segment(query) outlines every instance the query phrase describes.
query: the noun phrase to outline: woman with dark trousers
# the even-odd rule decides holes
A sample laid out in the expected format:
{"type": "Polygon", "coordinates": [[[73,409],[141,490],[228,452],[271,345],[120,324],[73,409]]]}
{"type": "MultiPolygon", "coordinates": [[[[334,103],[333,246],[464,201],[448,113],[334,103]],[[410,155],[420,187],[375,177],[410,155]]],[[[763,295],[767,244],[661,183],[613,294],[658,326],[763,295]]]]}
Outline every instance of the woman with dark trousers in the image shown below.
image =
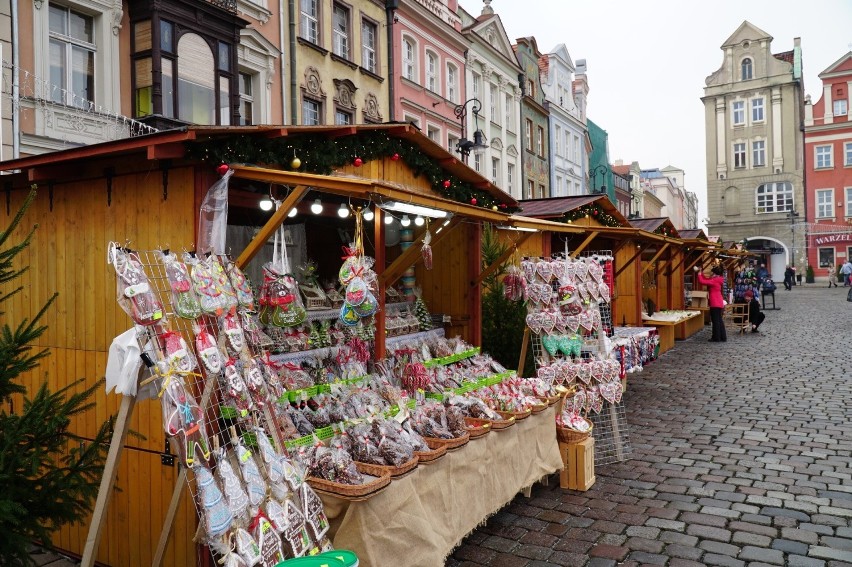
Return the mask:
{"type": "Polygon", "coordinates": [[[707,277],[699,271],[698,265],[694,267],[699,283],[705,286],[708,291],[708,301],[711,318],[712,331],[710,342],[726,342],[726,331],[724,326],[723,317],[724,302],[722,294],[722,288],[724,284],[723,270],[721,266],[717,265],[711,269],[711,277],[707,277]]]}
{"type": "Polygon", "coordinates": [[[787,265],[784,274],[784,285],[786,290],[790,291],[794,283],[795,272],[793,268],[789,265],[787,265]]]}

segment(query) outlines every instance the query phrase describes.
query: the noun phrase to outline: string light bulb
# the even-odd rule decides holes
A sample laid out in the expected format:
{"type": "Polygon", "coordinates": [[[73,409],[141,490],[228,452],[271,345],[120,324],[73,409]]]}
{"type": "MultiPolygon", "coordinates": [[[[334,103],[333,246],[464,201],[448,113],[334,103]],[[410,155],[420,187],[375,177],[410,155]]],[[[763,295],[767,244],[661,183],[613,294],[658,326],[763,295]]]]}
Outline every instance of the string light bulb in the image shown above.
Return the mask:
{"type": "Polygon", "coordinates": [[[423,226],[425,223],[425,219],[421,216],[419,215],[415,217],[414,222],[416,226],[423,226]]]}
{"type": "Polygon", "coordinates": [[[310,208],[313,214],[318,215],[322,213],[323,209],[323,205],[320,199],[316,199],[310,208]]]}
{"type": "Polygon", "coordinates": [[[406,227],[410,226],[411,222],[411,220],[408,215],[404,215],[401,220],[400,222],[401,226],[406,227]]]}
{"type": "Polygon", "coordinates": [[[289,211],[288,216],[288,217],[293,218],[298,214],[298,210],[295,206],[289,211]]]}
{"type": "Polygon", "coordinates": [[[338,216],[341,218],[346,218],[349,216],[350,212],[345,203],[341,203],[341,204],[337,212],[338,216]]]}
{"type": "Polygon", "coordinates": [[[374,214],[372,210],[368,207],[364,209],[363,215],[363,219],[367,221],[371,221],[373,220],[375,215],[374,214]]]}
{"type": "Polygon", "coordinates": [[[264,211],[268,211],[272,210],[273,206],[273,201],[269,198],[265,198],[260,201],[259,202],[259,208],[264,211]]]}
{"type": "Polygon", "coordinates": [[[393,215],[387,214],[386,213],[384,221],[386,225],[389,225],[393,223],[394,219],[393,215]]]}

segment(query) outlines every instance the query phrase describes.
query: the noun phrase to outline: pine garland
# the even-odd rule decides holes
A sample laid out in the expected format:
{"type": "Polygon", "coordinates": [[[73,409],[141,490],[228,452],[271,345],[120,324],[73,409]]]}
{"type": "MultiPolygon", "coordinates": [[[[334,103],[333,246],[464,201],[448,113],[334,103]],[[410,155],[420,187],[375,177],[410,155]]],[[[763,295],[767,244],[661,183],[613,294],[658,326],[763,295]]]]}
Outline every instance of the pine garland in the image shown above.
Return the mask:
{"type": "Polygon", "coordinates": [[[260,164],[290,169],[289,165],[295,156],[301,161],[300,172],[329,175],[337,168],[353,164],[357,158],[364,164],[373,160],[396,156],[411,168],[415,176],[426,176],[434,190],[446,198],[466,204],[508,213],[517,212],[518,208],[501,202],[488,193],[450,174],[436,161],[422,152],[415,144],[380,131],[368,131],[332,139],[322,134],[304,134],[271,139],[252,136],[235,136],[225,140],[217,139],[188,143],[188,156],[212,165],[227,164],[260,164]]]}
{"type": "Polygon", "coordinates": [[[587,217],[593,218],[604,226],[613,227],[620,227],[621,223],[616,217],[608,213],[599,204],[591,203],[568,212],[564,216],[564,221],[570,222],[587,217]]]}

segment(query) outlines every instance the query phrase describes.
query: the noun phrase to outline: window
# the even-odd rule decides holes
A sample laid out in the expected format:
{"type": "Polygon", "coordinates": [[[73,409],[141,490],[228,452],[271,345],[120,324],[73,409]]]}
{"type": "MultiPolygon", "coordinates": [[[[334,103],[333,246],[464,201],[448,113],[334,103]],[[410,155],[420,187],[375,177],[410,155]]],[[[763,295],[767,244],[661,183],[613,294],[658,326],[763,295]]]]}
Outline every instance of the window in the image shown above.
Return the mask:
{"type": "MultiPolygon", "coordinates": [[[[573,151],[572,160],[573,162],[579,164],[581,161],[580,136],[574,135],[573,138],[573,148],[572,153],[573,151]]],[[[567,146],[568,134],[566,131],[566,144],[567,146]]]]}
{"type": "Polygon", "coordinates": [[[816,146],[815,150],[816,154],[815,166],[817,169],[822,168],[829,168],[833,167],[832,154],[832,145],[826,145],[824,146],[816,146]]]}
{"type": "Polygon", "coordinates": [[[819,263],[819,267],[823,268],[827,268],[832,265],[834,265],[834,261],[835,252],[834,248],[818,248],[819,263]]]}
{"type": "Polygon", "coordinates": [[[531,119],[525,119],[525,129],[526,149],[532,152],[532,144],[533,140],[532,139],[533,125],[531,119]]]}
{"type": "Polygon", "coordinates": [[[752,141],[752,167],[761,167],[765,166],[765,141],[752,141]]]}
{"type": "Polygon", "coordinates": [[[734,160],[734,164],[736,168],[744,168],[746,165],[746,143],[735,143],[733,146],[734,160]]]}
{"type": "Polygon", "coordinates": [[[427,51],[426,58],[427,63],[426,70],[426,85],[429,90],[438,94],[439,91],[437,79],[438,58],[435,54],[427,51]]]}
{"type": "Polygon", "coordinates": [[[535,84],[533,80],[534,79],[528,79],[527,82],[527,95],[534,98],[535,96],[535,84]]]}
{"type": "Polygon", "coordinates": [[[847,100],[837,100],[833,101],[833,116],[843,116],[847,115],[847,100]]]}
{"type": "Polygon", "coordinates": [[[458,72],[457,67],[451,64],[448,64],[447,69],[447,83],[446,87],[448,100],[454,103],[458,102],[457,91],[458,72]]]}
{"type": "Polygon", "coordinates": [[[482,154],[478,153],[474,154],[474,168],[477,172],[481,172],[482,170],[482,154]]]}
{"type": "Polygon", "coordinates": [[[481,91],[481,76],[476,73],[472,73],[472,79],[473,97],[477,99],[481,91]]]}
{"type": "Polygon", "coordinates": [[[537,150],[538,155],[542,157],[544,156],[544,145],[543,141],[544,137],[544,131],[543,127],[539,126],[537,128],[537,138],[536,142],[537,150]]]}
{"type": "Polygon", "coordinates": [[[240,125],[253,125],[253,107],[254,101],[253,96],[252,75],[245,73],[239,73],[239,80],[240,114],[240,125]]]}
{"type": "Polygon", "coordinates": [[[320,125],[321,109],[321,103],[312,99],[304,98],[302,104],[302,125],[320,125]]]}
{"type": "Polygon", "coordinates": [[[215,124],[216,117],[215,112],[217,105],[214,94],[216,78],[213,54],[208,44],[200,35],[188,33],[182,36],[178,42],[178,119],[195,124],[215,124]]]}
{"type": "Polygon", "coordinates": [[[789,212],[793,210],[793,185],[789,182],[774,182],[759,185],[756,192],[756,205],[758,214],[766,213],[789,212]]]}
{"type": "Polygon", "coordinates": [[[752,60],[749,58],[747,58],[742,61],[741,66],[741,80],[748,80],[752,79],[753,75],[752,66],[752,60]]]}
{"type": "Polygon", "coordinates": [[[361,67],[369,71],[375,73],[377,72],[376,57],[376,48],[377,26],[372,22],[366,20],[362,20],[361,29],[362,57],[361,67]]]}
{"type": "Polygon", "coordinates": [[[846,142],[844,148],[844,155],[845,153],[844,164],[846,166],[852,166],[852,142],[846,142]]]}
{"type": "Polygon", "coordinates": [[[353,123],[352,114],[341,110],[335,110],[335,125],[348,125],[353,123]]]}
{"type": "Polygon", "coordinates": [[[512,95],[506,93],[505,98],[504,104],[505,118],[504,127],[509,130],[514,131],[515,125],[513,118],[513,111],[512,113],[513,106],[512,102],[513,100],[512,95]]]}
{"type": "Polygon", "coordinates": [[[493,84],[489,84],[490,115],[489,117],[492,122],[498,122],[499,114],[499,102],[497,98],[497,88],[493,84]]]}
{"type": "Polygon", "coordinates": [[[545,188],[546,187],[542,184],[539,184],[539,196],[542,198],[546,197],[545,188]]]}
{"type": "Polygon", "coordinates": [[[562,131],[561,126],[555,126],[554,145],[553,151],[556,156],[560,156],[560,142],[562,131]]]}
{"type": "MultiPolygon", "coordinates": [[[[845,211],[845,217],[852,217],[852,187],[845,187],[845,198],[846,202],[845,211]]],[[[848,257],[852,258],[852,256],[848,257]]]]}
{"type": "Polygon", "coordinates": [[[451,134],[448,137],[448,142],[447,146],[449,153],[453,153],[457,152],[458,148],[457,146],[459,141],[459,138],[451,134]]]}
{"type": "Polygon", "coordinates": [[[760,122],[764,121],[764,98],[756,98],[751,101],[752,113],[752,122],[760,122]]]}
{"type": "Polygon", "coordinates": [[[319,27],[318,23],[319,13],[318,0],[301,0],[300,32],[301,37],[315,44],[319,44],[319,27]]]}
{"type": "Polygon", "coordinates": [[[511,163],[507,165],[507,188],[511,189],[513,185],[514,175],[515,166],[511,163]]]}
{"type": "Polygon", "coordinates": [[[562,177],[560,176],[556,176],[556,191],[554,192],[554,196],[561,196],[560,192],[562,185],[562,177]]]}
{"type": "Polygon", "coordinates": [[[817,190],[816,192],[817,218],[834,218],[833,195],[833,189],[823,189],[821,190],[817,190]]]}
{"type": "Polygon", "coordinates": [[[403,41],[403,50],[402,57],[403,75],[407,80],[416,81],[415,77],[416,71],[416,54],[415,45],[412,40],[405,38],[403,41]]]}
{"type": "Polygon", "coordinates": [[[94,43],[94,18],[77,12],[69,8],[51,3],[49,7],[49,59],[51,83],[57,87],[52,93],[52,99],[58,103],[88,108],[88,101],[94,102],[94,70],[96,47],[94,43]]]}
{"type": "Polygon", "coordinates": [[[350,34],[349,17],[349,10],[345,7],[338,4],[333,4],[333,21],[332,25],[333,37],[333,53],[348,60],[349,58],[349,38],[350,34]]]}
{"type": "Polygon", "coordinates": [[[500,160],[497,158],[492,158],[491,179],[492,183],[499,186],[500,182],[500,160]]]}
{"type": "Polygon", "coordinates": [[[745,104],[744,101],[736,101],[732,103],[733,115],[733,121],[734,125],[741,125],[745,123],[745,119],[744,108],[745,104]]]}
{"type": "Polygon", "coordinates": [[[427,137],[431,140],[437,143],[440,143],[441,133],[439,128],[429,125],[427,128],[427,137]]]}
{"type": "Polygon", "coordinates": [[[533,181],[532,180],[528,180],[527,185],[527,194],[526,198],[531,199],[535,198],[535,185],[533,181]]]}

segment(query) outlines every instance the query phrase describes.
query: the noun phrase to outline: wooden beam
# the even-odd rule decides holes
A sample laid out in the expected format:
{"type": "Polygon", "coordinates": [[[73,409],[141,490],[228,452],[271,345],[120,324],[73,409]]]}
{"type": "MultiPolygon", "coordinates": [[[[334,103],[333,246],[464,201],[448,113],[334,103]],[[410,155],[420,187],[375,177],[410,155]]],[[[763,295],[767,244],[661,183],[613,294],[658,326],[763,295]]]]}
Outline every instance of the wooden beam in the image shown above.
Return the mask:
{"type": "Polygon", "coordinates": [[[357,129],[354,127],[347,127],[334,130],[327,133],[327,138],[333,139],[346,136],[353,135],[357,133],[357,129]]]}
{"type": "Polygon", "coordinates": [[[185,145],[181,142],[173,142],[175,143],[163,144],[152,144],[147,147],[147,160],[172,159],[179,159],[184,157],[186,152],[185,145]]]}
{"type": "Polygon", "coordinates": [[[242,269],[247,265],[262,248],[269,239],[279,227],[286,219],[291,209],[297,205],[308,191],[308,187],[303,185],[295,187],[291,193],[286,197],[277,210],[246,247],[235,262],[238,267],[242,269]]]}
{"type": "Polygon", "coordinates": [[[472,287],[479,285],[487,277],[499,269],[501,265],[507,261],[525,241],[531,237],[534,233],[530,232],[524,232],[520,238],[515,242],[496,260],[484,270],[480,272],[479,276],[476,280],[471,282],[472,287]]]}
{"type": "MultiPolygon", "coordinates": [[[[467,245],[467,270],[468,280],[481,281],[482,266],[481,251],[483,222],[467,223],[467,237],[465,241],[467,245]]],[[[474,346],[482,347],[482,286],[477,284],[468,291],[468,312],[470,319],[468,330],[469,342],[474,346]]]]}
{"type": "Polygon", "coordinates": [[[576,249],[572,251],[572,257],[577,258],[582,251],[599,235],[599,231],[592,231],[586,238],[576,249]]]}
{"type": "MultiPolygon", "coordinates": [[[[375,360],[383,360],[386,356],[386,322],[385,305],[387,284],[383,280],[383,275],[387,272],[386,261],[385,230],[385,217],[387,213],[379,207],[375,207],[373,223],[374,232],[373,236],[374,248],[374,268],[377,275],[377,294],[378,308],[374,316],[375,333],[374,338],[374,348],[375,360]]],[[[414,249],[416,244],[412,244],[407,250],[414,249]]]]}
{"type": "Polygon", "coordinates": [[[617,269],[613,277],[616,278],[629,266],[634,263],[634,262],[643,252],[642,248],[638,248],[636,252],[632,255],[630,259],[617,269]]]}
{"type": "Polygon", "coordinates": [[[682,257],[680,262],[675,265],[673,264],[670,268],[667,273],[667,275],[670,275],[676,270],[683,265],[686,260],[686,254],[682,254],[682,257]]]}
{"type": "MultiPolygon", "coordinates": [[[[421,247],[417,245],[422,242],[422,235],[413,242],[411,246],[402,253],[379,277],[379,283],[386,287],[392,285],[402,274],[407,269],[417,261],[421,254],[421,247]]],[[[439,232],[433,233],[431,243],[433,248],[449,233],[461,224],[462,218],[458,216],[454,216],[448,225],[439,232]]]]}
{"type": "Polygon", "coordinates": [[[288,132],[287,128],[275,128],[264,133],[264,137],[271,139],[288,136],[288,132]]]}
{"type": "Polygon", "coordinates": [[[529,327],[525,327],[524,333],[522,338],[522,342],[519,361],[517,371],[517,375],[522,378],[524,369],[527,351],[530,340],[530,331],[529,327]]]}
{"type": "Polygon", "coordinates": [[[651,266],[655,265],[656,260],[665,252],[669,245],[668,243],[665,243],[657,252],[642,270],[642,274],[649,270],[651,266]]]}

